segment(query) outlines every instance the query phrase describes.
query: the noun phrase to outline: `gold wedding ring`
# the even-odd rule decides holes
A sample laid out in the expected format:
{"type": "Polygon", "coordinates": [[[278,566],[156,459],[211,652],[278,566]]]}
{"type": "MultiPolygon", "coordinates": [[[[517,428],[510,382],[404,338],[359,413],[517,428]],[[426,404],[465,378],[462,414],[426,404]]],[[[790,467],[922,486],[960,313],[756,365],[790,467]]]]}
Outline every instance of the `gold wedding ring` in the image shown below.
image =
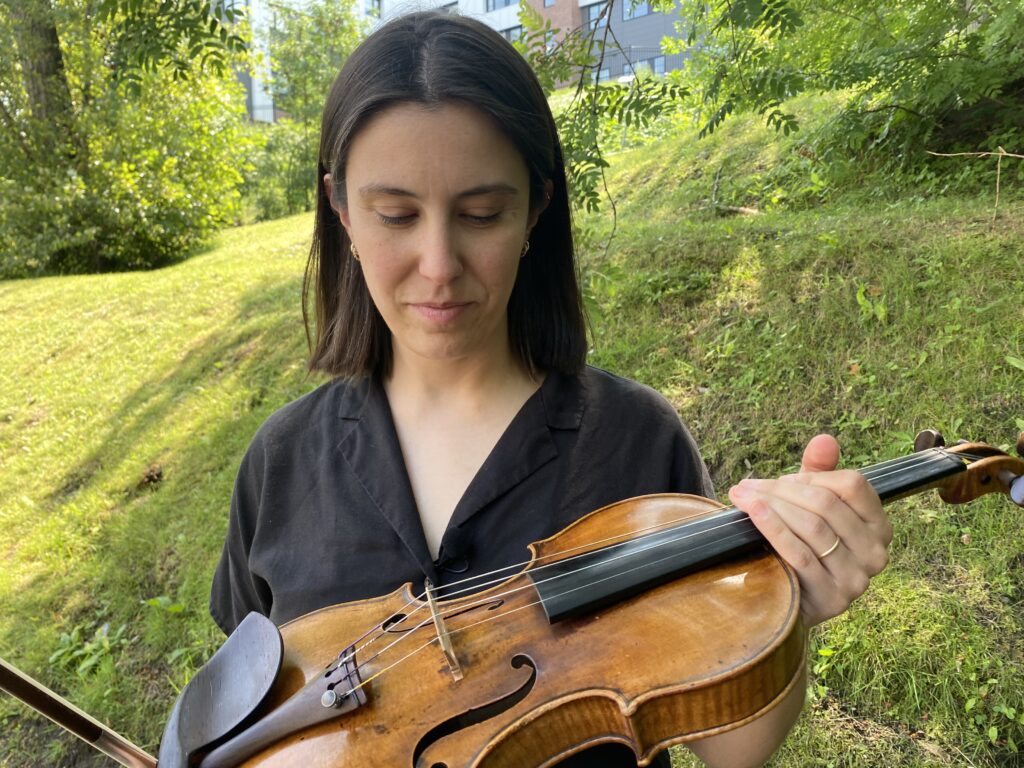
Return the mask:
{"type": "Polygon", "coordinates": [[[841,542],[840,536],[836,535],[836,539],[834,543],[825,551],[817,556],[819,560],[822,560],[831,554],[837,549],[841,542]]]}

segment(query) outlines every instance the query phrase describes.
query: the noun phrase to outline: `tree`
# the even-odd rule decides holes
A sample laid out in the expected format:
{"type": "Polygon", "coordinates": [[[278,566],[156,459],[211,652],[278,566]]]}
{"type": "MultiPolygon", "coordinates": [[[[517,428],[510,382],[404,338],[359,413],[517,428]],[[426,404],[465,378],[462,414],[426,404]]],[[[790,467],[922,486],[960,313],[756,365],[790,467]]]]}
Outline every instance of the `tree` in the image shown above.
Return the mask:
{"type": "Polygon", "coordinates": [[[366,35],[367,24],[356,17],[351,0],[312,0],[297,8],[281,2],[270,3],[275,18],[269,32],[272,75],[270,83],[276,106],[297,122],[318,125],[328,91],[345,60],[366,35]]]}
{"type": "MultiPolygon", "coordinates": [[[[557,87],[568,85],[574,90],[571,99],[555,116],[561,139],[572,203],[578,209],[593,211],[599,208],[605,168],[609,167],[604,157],[609,136],[619,134],[621,128],[645,127],[663,114],[676,108],[685,90],[678,85],[642,76],[635,78],[628,84],[598,82],[597,75],[602,68],[604,52],[610,46],[618,46],[617,42],[608,38],[610,25],[597,23],[570,30],[556,29],[524,1],[520,1],[519,19],[524,31],[516,46],[528,61],[549,97],[557,87]]],[[[608,0],[601,15],[604,20],[613,12],[615,0],[608,0]]]]}
{"type": "Polygon", "coordinates": [[[0,259],[0,276],[146,267],[177,259],[216,225],[231,216],[245,144],[235,129],[241,124],[240,104],[230,66],[245,42],[227,26],[237,17],[232,10],[188,0],[164,0],[158,4],[117,0],[0,0],[0,50],[17,51],[16,57],[0,59],[0,259]]]}
{"type": "Polygon", "coordinates": [[[270,218],[312,208],[321,112],[329,89],[343,63],[366,34],[366,24],[356,18],[351,0],[314,0],[299,7],[279,2],[270,3],[274,21],[266,33],[270,48],[271,76],[269,80],[276,108],[283,113],[277,124],[267,128],[267,152],[258,162],[256,195],[260,218],[270,218]]]}
{"type": "MultiPolygon", "coordinates": [[[[749,108],[763,115],[769,125],[787,134],[799,127],[795,116],[784,111],[783,101],[805,91],[846,90],[851,94],[845,111],[833,125],[832,140],[848,150],[888,148],[892,155],[906,161],[923,160],[923,147],[991,147],[1024,137],[1024,6],[1017,0],[951,3],[946,0],[894,0],[883,5],[867,0],[822,3],[802,0],[684,0],[681,14],[689,20],[684,37],[674,42],[673,50],[688,50],[691,54],[684,80],[697,94],[703,133],[711,132],[733,112],[749,108]]],[[[670,0],[655,0],[663,8],[670,0]]]]}

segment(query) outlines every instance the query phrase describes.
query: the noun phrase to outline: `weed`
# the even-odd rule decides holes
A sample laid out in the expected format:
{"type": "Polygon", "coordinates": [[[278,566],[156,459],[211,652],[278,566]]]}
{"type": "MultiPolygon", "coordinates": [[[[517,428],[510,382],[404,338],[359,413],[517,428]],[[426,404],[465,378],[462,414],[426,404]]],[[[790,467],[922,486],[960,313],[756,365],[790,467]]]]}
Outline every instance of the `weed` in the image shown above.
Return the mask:
{"type": "Polygon", "coordinates": [[[58,649],[48,658],[51,664],[73,671],[80,677],[85,678],[95,671],[101,663],[108,659],[115,659],[129,644],[129,639],[125,636],[127,627],[123,623],[111,634],[109,623],[103,623],[91,634],[81,625],[75,626],[73,631],[60,634],[58,649]]]}

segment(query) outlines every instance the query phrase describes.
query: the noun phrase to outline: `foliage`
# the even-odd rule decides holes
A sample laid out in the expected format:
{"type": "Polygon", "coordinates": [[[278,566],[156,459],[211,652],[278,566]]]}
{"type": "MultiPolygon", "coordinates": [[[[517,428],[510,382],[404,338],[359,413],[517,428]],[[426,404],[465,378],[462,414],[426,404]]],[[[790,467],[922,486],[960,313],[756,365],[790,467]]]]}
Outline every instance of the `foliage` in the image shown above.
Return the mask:
{"type": "Polygon", "coordinates": [[[49,658],[49,663],[68,670],[73,670],[79,677],[86,677],[107,658],[114,659],[130,642],[125,636],[127,627],[123,623],[111,634],[109,622],[98,626],[90,639],[82,625],[75,626],[72,630],[61,634],[58,648],[49,658]]]}
{"type": "Polygon", "coordinates": [[[262,221],[278,218],[309,209],[312,203],[312,193],[315,188],[314,173],[317,159],[316,132],[309,126],[283,117],[275,123],[255,123],[249,129],[257,135],[262,150],[252,155],[252,166],[247,170],[242,191],[245,216],[248,220],[262,221]]]}
{"type": "Polygon", "coordinates": [[[235,24],[242,20],[243,12],[230,0],[162,0],[158,3],[127,0],[100,0],[96,14],[99,21],[109,24],[108,61],[116,79],[135,92],[141,87],[141,74],[163,68],[170,69],[175,80],[190,79],[197,61],[201,71],[211,70],[221,76],[228,74],[234,59],[246,51],[246,39],[236,31],[235,24]]]}
{"type": "Polygon", "coordinates": [[[135,61],[130,43],[117,31],[136,20],[130,11],[92,15],[85,0],[31,0],[16,13],[0,4],[0,47],[20,51],[18,60],[0,60],[0,119],[4,124],[0,142],[0,276],[11,277],[41,274],[148,268],[180,259],[218,227],[235,220],[242,172],[255,143],[244,132],[241,87],[232,73],[201,56],[184,69],[180,51],[163,64],[150,48],[130,77],[113,65],[119,55],[135,61]],[[33,67],[57,61],[61,66],[43,77],[33,67]],[[53,36],[36,32],[48,28],[53,36]]]}
{"type": "MultiPolygon", "coordinates": [[[[607,35],[608,25],[566,31],[555,28],[535,10],[521,1],[518,17],[525,33],[515,45],[530,64],[548,95],[559,85],[569,82],[574,89],[573,97],[555,115],[562,143],[572,201],[575,208],[591,212],[599,209],[609,138],[623,129],[648,127],[659,117],[675,109],[685,90],[677,85],[648,76],[635,77],[629,84],[596,82],[595,74],[600,71],[602,58],[607,41],[596,37],[599,28],[607,35]]],[[[611,13],[613,4],[610,0],[603,11],[606,15],[611,13]]]]}
{"type": "Polygon", "coordinates": [[[268,32],[272,73],[269,82],[276,106],[296,122],[311,127],[313,135],[317,136],[322,109],[330,87],[345,60],[366,34],[366,22],[357,18],[352,0],[312,0],[294,6],[278,3],[273,4],[274,20],[268,32]]]}
{"type": "Polygon", "coordinates": [[[294,6],[273,4],[273,24],[264,32],[269,43],[271,73],[267,79],[279,117],[276,122],[255,128],[266,142],[264,151],[254,158],[254,167],[246,177],[245,202],[253,218],[263,220],[312,209],[314,184],[313,172],[317,165],[321,113],[330,86],[347,57],[366,33],[366,23],[356,17],[351,0],[317,0],[294,6]]]}
{"type": "MultiPolygon", "coordinates": [[[[1024,7],[1016,0],[995,0],[983,3],[950,3],[943,0],[897,0],[881,6],[869,0],[825,4],[803,0],[686,0],[681,6],[686,23],[685,35],[669,44],[669,51],[690,53],[682,81],[692,86],[703,135],[716,130],[729,115],[749,108],[762,116],[767,124],[786,135],[799,127],[798,118],[782,106],[787,99],[803,91],[847,90],[849,102],[829,128],[829,147],[839,154],[883,150],[891,157],[918,167],[924,164],[923,148],[995,149],[1000,143],[1010,147],[1024,137],[1024,7]]],[[[658,0],[659,7],[667,7],[667,0],[658,0]]]]}

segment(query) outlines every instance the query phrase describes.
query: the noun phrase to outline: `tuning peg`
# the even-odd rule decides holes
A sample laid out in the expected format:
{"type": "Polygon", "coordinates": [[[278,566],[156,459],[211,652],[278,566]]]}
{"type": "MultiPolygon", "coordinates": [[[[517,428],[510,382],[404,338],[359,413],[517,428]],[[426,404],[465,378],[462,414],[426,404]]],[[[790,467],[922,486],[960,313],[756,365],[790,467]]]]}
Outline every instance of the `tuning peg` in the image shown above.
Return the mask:
{"type": "Polygon", "coordinates": [[[919,432],[916,436],[914,442],[914,451],[921,451],[936,447],[941,447],[945,446],[945,441],[941,433],[933,429],[926,429],[919,432]]]}

